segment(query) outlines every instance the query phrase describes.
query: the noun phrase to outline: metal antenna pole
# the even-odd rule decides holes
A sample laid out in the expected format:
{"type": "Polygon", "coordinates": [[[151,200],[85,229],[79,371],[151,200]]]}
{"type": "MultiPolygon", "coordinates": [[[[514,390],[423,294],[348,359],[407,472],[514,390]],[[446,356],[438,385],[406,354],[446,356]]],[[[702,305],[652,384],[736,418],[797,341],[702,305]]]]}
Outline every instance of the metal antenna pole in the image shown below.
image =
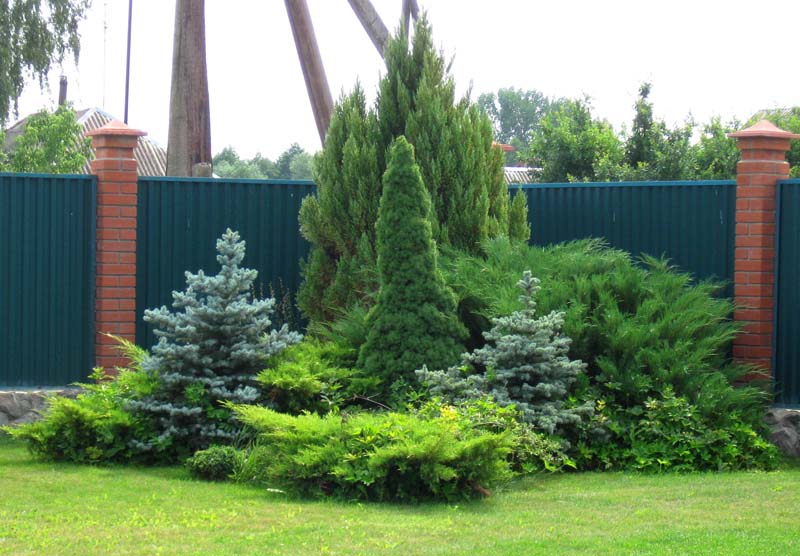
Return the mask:
{"type": "Polygon", "coordinates": [[[127,124],[128,122],[129,88],[130,80],[130,66],[131,44],[132,22],[132,6],[133,0],[129,0],[128,19],[127,45],[126,64],[125,98],[124,107],[124,123],[127,124]]]}

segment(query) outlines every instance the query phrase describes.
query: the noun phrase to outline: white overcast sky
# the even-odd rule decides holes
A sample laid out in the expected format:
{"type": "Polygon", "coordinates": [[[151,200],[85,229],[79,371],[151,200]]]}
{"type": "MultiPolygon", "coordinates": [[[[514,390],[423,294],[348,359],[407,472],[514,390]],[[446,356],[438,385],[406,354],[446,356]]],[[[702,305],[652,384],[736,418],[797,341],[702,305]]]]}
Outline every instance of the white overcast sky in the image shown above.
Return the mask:
{"type": "MultiPolygon", "coordinates": [[[[646,79],[652,82],[656,115],[671,124],[683,121],[690,113],[701,123],[715,115],[745,119],[761,108],[800,105],[800,72],[797,68],[800,12],[799,0],[603,0],[419,0],[420,7],[428,12],[436,42],[454,61],[453,72],[461,94],[472,84],[473,96],[507,87],[539,90],[551,97],[592,97],[595,113],[619,129],[630,122],[639,84],[646,79]]],[[[314,153],[320,146],[283,0],[206,0],[206,30],[213,152],[230,145],[247,158],[259,152],[273,160],[294,141],[314,153]]],[[[40,94],[35,83],[28,86],[20,102],[21,116],[56,102],[59,72],[69,75],[69,98],[77,108],[101,107],[121,120],[124,112],[125,56],[128,0],[96,0],[81,27],[82,48],[79,66],[69,63],[51,73],[51,91],[40,94]]],[[[129,122],[166,147],[168,119],[174,0],[134,0],[129,122]]],[[[359,79],[372,98],[383,64],[346,0],[307,0],[334,100],[359,79]]],[[[399,22],[402,0],[372,0],[390,30],[399,22]]]]}

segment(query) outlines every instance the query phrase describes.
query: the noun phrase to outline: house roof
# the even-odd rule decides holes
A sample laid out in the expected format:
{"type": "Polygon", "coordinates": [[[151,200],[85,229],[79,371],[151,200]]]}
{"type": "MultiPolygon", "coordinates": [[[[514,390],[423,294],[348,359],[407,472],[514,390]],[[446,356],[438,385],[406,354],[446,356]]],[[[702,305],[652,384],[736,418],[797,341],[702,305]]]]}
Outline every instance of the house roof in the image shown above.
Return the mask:
{"type": "MultiPolygon", "coordinates": [[[[139,137],[138,143],[134,150],[134,155],[138,162],[138,174],[142,176],[164,176],[166,172],[166,150],[154,141],[145,137],[139,137]]],[[[112,115],[99,108],[88,108],[76,112],[76,120],[82,126],[84,134],[101,127],[116,118],[112,115]]],[[[11,149],[17,137],[24,131],[28,116],[17,122],[6,130],[5,149],[11,149]]],[[[90,173],[90,166],[88,161],[81,173],[90,173]]]]}
{"type": "MultiPolygon", "coordinates": [[[[139,137],[138,143],[134,150],[134,155],[138,162],[138,174],[142,176],[164,176],[166,172],[166,150],[155,142],[145,137],[139,137]]],[[[111,121],[116,119],[110,114],[98,108],[79,110],[76,114],[77,122],[82,125],[85,133],[99,128],[111,121]]],[[[89,167],[88,162],[84,169],[84,173],[89,173],[89,167]]]]}

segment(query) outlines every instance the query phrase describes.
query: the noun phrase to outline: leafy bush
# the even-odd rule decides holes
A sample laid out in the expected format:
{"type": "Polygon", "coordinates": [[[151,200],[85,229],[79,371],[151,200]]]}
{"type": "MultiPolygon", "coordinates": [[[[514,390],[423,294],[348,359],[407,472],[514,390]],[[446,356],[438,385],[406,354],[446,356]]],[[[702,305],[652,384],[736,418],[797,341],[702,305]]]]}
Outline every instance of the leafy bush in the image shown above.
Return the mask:
{"type": "Polygon", "coordinates": [[[539,289],[538,280],[527,270],[517,283],[523,293],[518,297],[524,308],[514,312],[509,316],[492,318],[492,329],[483,334],[490,344],[462,356],[462,366],[443,371],[417,370],[417,377],[436,394],[442,395],[451,400],[468,399],[475,396],[475,391],[489,394],[502,406],[514,405],[519,409],[524,421],[550,434],[578,424],[581,419],[581,409],[565,407],[565,403],[569,389],[586,365],[580,361],[570,361],[567,354],[571,340],[560,332],[564,313],[555,311],[537,318],[535,295],[539,289]]]}
{"type": "Polygon", "coordinates": [[[415,501],[430,499],[453,500],[487,494],[486,488],[510,475],[508,459],[512,442],[509,434],[488,432],[472,425],[454,411],[430,417],[407,413],[368,413],[289,416],[262,407],[238,405],[233,408],[240,421],[259,433],[259,439],[237,475],[237,479],[292,489],[307,495],[380,500],[415,501]]]}
{"type": "Polygon", "coordinates": [[[285,413],[298,414],[304,412],[324,412],[340,409],[344,406],[358,404],[360,400],[365,400],[379,391],[381,381],[377,377],[365,375],[362,371],[345,365],[352,364],[353,354],[351,350],[330,342],[323,343],[317,340],[307,339],[302,342],[290,347],[270,360],[268,367],[256,376],[272,409],[285,413]]]}
{"type": "Polygon", "coordinates": [[[737,417],[733,417],[728,424],[721,426],[711,425],[685,397],[677,397],[669,386],[661,397],[648,399],[643,406],[625,410],[620,418],[607,411],[604,421],[611,435],[607,443],[582,443],[578,450],[580,463],[584,467],[617,468],[646,471],[693,471],[702,470],[725,471],[749,469],[774,469],[779,461],[778,449],[756,432],[751,425],[743,422],[737,417]],[[630,426],[621,426],[619,422],[629,422],[630,426]]]}
{"type": "Polygon", "coordinates": [[[50,398],[47,411],[40,421],[5,430],[12,436],[25,441],[33,454],[46,459],[89,463],[139,461],[148,459],[131,445],[134,440],[152,435],[152,428],[149,422],[134,415],[127,409],[127,402],[151,394],[157,385],[157,378],[139,370],[145,352],[125,339],[118,339],[124,352],[133,362],[132,370],[118,368],[116,376],[106,375],[102,368],[97,368],[90,377],[95,383],[77,384],[83,391],[74,399],[57,396],[50,398]]]}
{"type": "Polygon", "coordinates": [[[204,450],[198,451],[191,457],[186,460],[185,464],[191,476],[197,479],[212,481],[221,481],[232,477],[243,458],[243,453],[232,446],[216,446],[216,445],[204,450]]]}
{"type": "Polygon", "coordinates": [[[264,368],[269,357],[301,339],[300,335],[289,331],[285,325],[279,330],[271,329],[271,316],[275,299],[252,299],[252,286],[258,272],[240,267],[245,255],[245,241],[240,241],[239,235],[229,229],[217,242],[217,260],[222,267],[216,276],[206,276],[201,270],[196,274],[186,273],[187,289],[183,292],[173,292],[173,312],[165,308],[145,311],[145,320],[153,325],[159,341],[152,349],[152,355],[142,362],[143,369],[159,376],[158,388],[148,396],[130,401],[128,405],[139,415],[154,422],[158,434],[150,438],[140,438],[133,441],[139,449],[179,459],[215,443],[231,442],[240,431],[229,410],[219,402],[226,401],[243,403],[257,400],[259,393],[255,386],[255,375],[264,368]]]}

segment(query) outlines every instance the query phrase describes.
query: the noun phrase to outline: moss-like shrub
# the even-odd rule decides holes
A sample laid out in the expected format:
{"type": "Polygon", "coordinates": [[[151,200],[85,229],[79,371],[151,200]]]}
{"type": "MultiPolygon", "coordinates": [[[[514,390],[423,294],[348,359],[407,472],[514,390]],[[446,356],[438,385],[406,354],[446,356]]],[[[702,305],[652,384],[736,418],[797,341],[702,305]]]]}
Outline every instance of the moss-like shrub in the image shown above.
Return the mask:
{"type": "Polygon", "coordinates": [[[193,478],[210,481],[222,481],[231,478],[242,461],[244,456],[242,452],[231,446],[210,446],[208,449],[202,450],[195,453],[192,457],[187,459],[185,464],[190,474],[193,478]]]}
{"type": "Polygon", "coordinates": [[[319,496],[332,495],[347,499],[414,501],[433,499],[454,500],[486,495],[488,488],[510,475],[508,458],[512,444],[510,432],[491,433],[470,423],[453,410],[428,417],[410,413],[368,413],[289,416],[259,406],[233,406],[237,417],[260,436],[237,475],[237,479],[290,489],[306,495],[319,496]]]}
{"type": "Polygon", "coordinates": [[[357,405],[366,401],[380,391],[380,380],[348,365],[352,363],[352,350],[341,347],[336,343],[307,339],[302,342],[288,348],[270,361],[268,367],[257,376],[257,380],[263,390],[267,403],[274,409],[280,412],[294,414],[305,412],[314,412],[323,413],[350,405],[357,405]]]}

